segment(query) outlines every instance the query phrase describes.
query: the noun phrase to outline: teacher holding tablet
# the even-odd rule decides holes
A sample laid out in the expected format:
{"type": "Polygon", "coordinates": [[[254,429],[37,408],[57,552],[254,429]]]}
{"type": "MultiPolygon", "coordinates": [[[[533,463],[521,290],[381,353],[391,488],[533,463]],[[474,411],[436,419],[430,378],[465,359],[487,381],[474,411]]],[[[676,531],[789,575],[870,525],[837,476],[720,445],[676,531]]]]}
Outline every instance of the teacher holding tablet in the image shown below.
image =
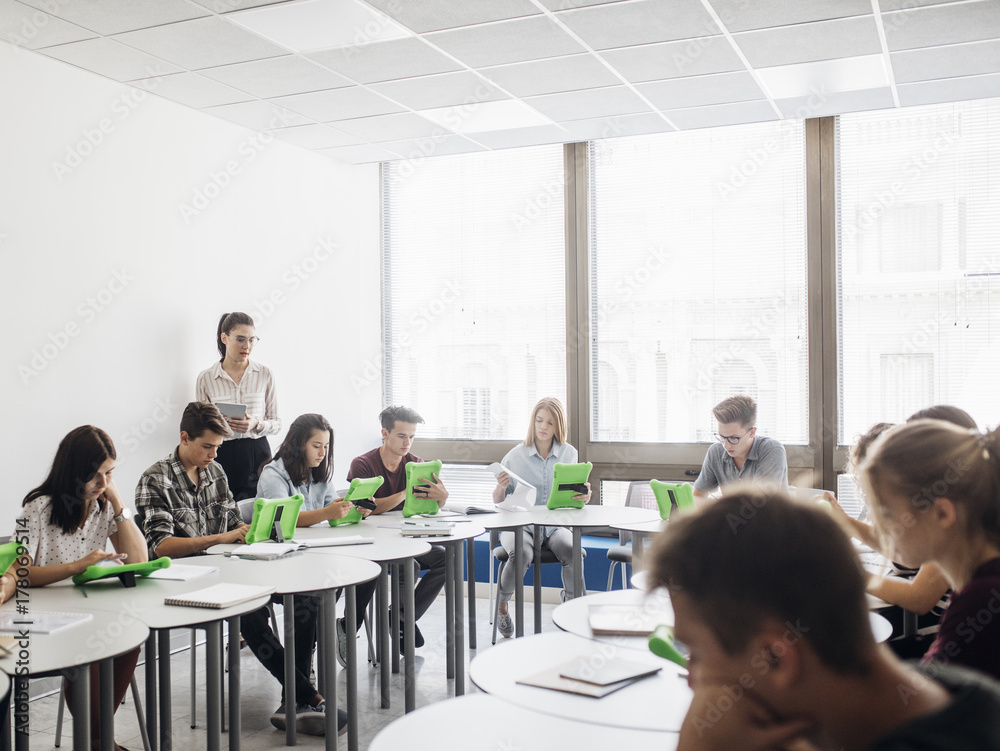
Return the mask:
{"type": "Polygon", "coordinates": [[[214,403],[224,415],[233,433],[220,447],[216,459],[225,471],[230,489],[235,500],[256,497],[258,473],[260,466],[272,458],[271,449],[266,436],[279,433],[281,427],[273,375],[268,368],[249,358],[257,341],[253,318],[242,311],[222,315],[218,325],[216,342],[220,355],[220,361],[199,374],[196,384],[196,400],[214,403]]]}

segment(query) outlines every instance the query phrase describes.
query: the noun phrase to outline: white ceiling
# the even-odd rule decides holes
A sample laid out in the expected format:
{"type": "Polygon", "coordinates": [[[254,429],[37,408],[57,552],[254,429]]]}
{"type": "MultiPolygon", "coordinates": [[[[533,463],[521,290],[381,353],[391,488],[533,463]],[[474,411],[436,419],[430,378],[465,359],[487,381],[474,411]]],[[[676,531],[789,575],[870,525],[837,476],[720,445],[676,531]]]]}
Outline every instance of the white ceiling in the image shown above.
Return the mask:
{"type": "Polygon", "coordinates": [[[0,39],[350,163],[496,149],[1000,96],[1000,0],[280,0],[0,0],[0,39]]]}

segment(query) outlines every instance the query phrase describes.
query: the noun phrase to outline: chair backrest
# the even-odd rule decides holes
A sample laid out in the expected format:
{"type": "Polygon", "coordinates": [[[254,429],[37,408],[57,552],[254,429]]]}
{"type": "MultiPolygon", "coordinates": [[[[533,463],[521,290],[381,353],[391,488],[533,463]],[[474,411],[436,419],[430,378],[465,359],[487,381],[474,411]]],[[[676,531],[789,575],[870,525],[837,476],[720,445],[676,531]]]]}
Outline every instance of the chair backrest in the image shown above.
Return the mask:
{"type": "Polygon", "coordinates": [[[657,509],[657,504],[655,496],[651,489],[649,481],[632,481],[629,486],[625,502],[625,507],[631,507],[651,509],[657,509]]]}
{"type": "Polygon", "coordinates": [[[243,523],[248,524],[252,522],[254,506],[257,497],[255,497],[237,501],[237,506],[243,523]]]}
{"type": "Polygon", "coordinates": [[[667,483],[652,479],[649,484],[655,498],[662,519],[668,520],[674,506],[681,512],[693,509],[695,505],[692,485],[688,483],[667,483]]]}

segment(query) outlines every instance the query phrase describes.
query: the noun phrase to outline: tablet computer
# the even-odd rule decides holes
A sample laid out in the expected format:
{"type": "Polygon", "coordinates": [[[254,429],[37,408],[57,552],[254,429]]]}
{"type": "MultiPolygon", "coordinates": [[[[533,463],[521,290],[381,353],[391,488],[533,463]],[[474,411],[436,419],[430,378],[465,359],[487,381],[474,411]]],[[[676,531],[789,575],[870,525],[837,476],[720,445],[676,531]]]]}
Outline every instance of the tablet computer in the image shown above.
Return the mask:
{"type": "Polygon", "coordinates": [[[586,483],[593,466],[589,461],[585,463],[569,464],[555,463],[552,488],[546,505],[548,509],[567,508],[582,508],[585,504],[585,500],[575,500],[574,496],[587,493],[586,483]]]}
{"type": "Polygon", "coordinates": [[[344,500],[355,505],[344,518],[329,521],[330,526],[338,526],[359,523],[364,518],[359,509],[359,505],[370,510],[374,504],[362,503],[372,498],[373,494],[384,483],[384,478],[380,476],[372,478],[353,478],[344,500]]]}
{"type": "Polygon", "coordinates": [[[131,564],[117,565],[90,565],[83,572],[72,577],[73,584],[79,585],[98,580],[113,577],[119,577],[125,587],[135,587],[135,576],[147,577],[156,570],[169,568],[172,560],[168,557],[161,557],[151,561],[131,564]]]}
{"type": "Polygon", "coordinates": [[[235,403],[218,402],[215,405],[225,418],[245,420],[247,405],[235,403]]]}
{"type": "Polygon", "coordinates": [[[650,485],[656,501],[660,515],[663,520],[669,519],[673,506],[680,511],[685,511],[694,508],[693,486],[688,483],[668,483],[655,480],[651,480],[650,485]]]}
{"type": "Polygon", "coordinates": [[[281,499],[271,499],[257,498],[254,502],[253,516],[250,527],[245,539],[246,544],[274,539],[280,542],[293,538],[298,516],[305,499],[300,493],[290,497],[281,499]],[[275,530],[275,523],[279,523],[280,535],[275,530]]]}
{"type": "Polygon", "coordinates": [[[427,497],[421,492],[421,488],[426,488],[432,474],[439,478],[442,464],[440,460],[426,462],[408,462],[405,467],[406,479],[406,490],[402,515],[408,517],[420,514],[436,514],[439,509],[438,502],[427,497]]]}
{"type": "Polygon", "coordinates": [[[15,540],[11,541],[0,545],[0,574],[5,573],[18,556],[18,551],[23,545],[15,540]]]}

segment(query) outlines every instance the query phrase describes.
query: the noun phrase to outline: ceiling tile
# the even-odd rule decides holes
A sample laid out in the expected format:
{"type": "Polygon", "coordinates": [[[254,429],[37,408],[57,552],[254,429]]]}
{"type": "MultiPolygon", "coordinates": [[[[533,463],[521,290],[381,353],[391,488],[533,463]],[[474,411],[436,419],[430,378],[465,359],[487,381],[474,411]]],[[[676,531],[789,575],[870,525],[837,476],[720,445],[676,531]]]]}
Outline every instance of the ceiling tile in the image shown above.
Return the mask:
{"type": "Polygon", "coordinates": [[[915,106],[935,103],[960,101],[987,98],[1000,97],[1000,73],[993,74],[898,85],[897,90],[901,106],[915,106]]]}
{"type": "Polygon", "coordinates": [[[873,15],[868,16],[804,24],[735,34],[733,39],[754,67],[766,67],[796,63],[880,53],[882,49],[873,15]]]}
{"type": "Polygon", "coordinates": [[[433,138],[411,139],[379,143],[381,147],[392,151],[405,159],[417,160],[422,158],[426,158],[487,150],[482,146],[466,138],[456,135],[434,137],[433,138]]]}
{"type": "Polygon", "coordinates": [[[206,108],[201,111],[210,113],[252,129],[260,131],[272,130],[278,128],[309,124],[309,119],[285,109],[258,100],[250,102],[206,108]]]}
{"type": "Polygon", "coordinates": [[[448,72],[460,70],[462,66],[436,50],[420,39],[408,38],[339,48],[312,53],[307,56],[324,66],[358,82],[366,84],[390,80],[448,72]]]}
{"type": "Polygon", "coordinates": [[[196,73],[187,72],[168,76],[163,76],[141,82],[144,89],[170,100],[198,109],[215,106],[249,101],[253,98],[248,94],[202,76],[196,73]]]}
{"type": "Polygon", "coordinates": [[[402,113],[340,121],[335,125],[338,129],[371,142],[392,141],[410,138],[418,138],[449,134],[441,126],[413,113],[402,113]]]}
{"type": "Polygon", "coordinates": [[[480,69],[479,72],[517,96],[529,96],[620,84],[620,79],[593,55],[588,53],[532,61],[496,67],[480,69]]]}
{"type": "Polygon", "coordinates": [[[213,11],[221,14],[256,7],[288,2],[288,0],[191,0],[194,2],[213,11]]]}
{"type": "Polygon", "coordinates": [[[555,11],[613,3],[625,1],[623,0],[541,0],[542,4],[550,10],[555,11]]]}
{"type": "Polygon", "coordinates": [[[368,4],[383,11],[387,15],[414,31],[423,32],[453,28],[539,14],[539,9],[528,0],[462,0],[458,3],[454,0],[425,0],[405,2],[398,0],[366,0],[368,4]]]}
{"type": "Polygon", "coordinates": [[[119,34],[115,38],[131,46],[192,70],[285,55],[289,51],[219,17],[214,16],[119,34]]]}
{"type": "Polygon", "coordinates": [[[743,70],[745,66],[725,36],[714,36],[680,41],[601,51],[601,56],[630,82],[638,82],[743,70]]]}
{"type": "Polygon", "coordinates": [[[318,150],[317,152],[350,164],[361,164],[397,160],[399,156],[392,152],[370,144],[360,144],[360,145],[318,150]]]}
{"type": "Polygon", "coordinates": [[[510,97],[490,83],[470,71],[459,72],[407,79],[371,85],[372,90],[414,109],[424,109],[505,99],[510,97]]]}
{"type": "Polygon", "coordinates": [[[475,134],[475,140],[490,149],[497,149],[546,144],[571,142],[571,136],[567,131],[555,125],[545,125],[523,128],[503,130],[479,133],[475,134]]]}
{"type": "Polygon", "coordinates": [[[1000,71],[1000,39],[979,42],[898,52],[890,54],[894,78],[897,83],[906,83],[936,79],[992,73],[1000,71]]]}
{"type": "Polygon", "coordinates": [[[912,9],[883,14],[883,23],[889,50],[893,51],[990,39],[1000,36],[1000,4],[995,0],[950,5],[942,5],[912,9]]]}
{"type": "Polygon", "coordinates": [[[723,23],[730,32],[743,31],[862,15],[872,15],[872,6],[870,0],[825,0],[821,2],[804,2],[800,0],[754,0],[750,3],[746,0],[709,0],[723,23]]]}
{"type": "Polygon", "coordinates": [[[31,50],[94,38],[95,33],[40,11],[25,6],[12,0],[0,0],[0,39],[8,42],[13,45],[31,50]]]}
{"type": "Polygon", "coordinates": [[[603,139],[662,132],[673,131],[673,127],[660,116],[653,113],[643,114],[623,115],[614,117],[578,120],[561,124],[568,130],[572,141],[583,141],[603,139]]]}
{"type": "Polygon", "coordinates": [[[649,112],[651,108],[639,98],[635,93],[625,86],[617,86],[604,88],[544,95],[525,99],[525,103],[541,112],[554,121],[585,119],[649,112]]]}
{"type": "Polygon", "coordinates": [[[720,34],[720,29],[699,0],[640,0],[632,3],[603,5],[557,13],[557,18],[594,49],[605,49],[720,34]]]}
{"type": "Polygon", "coordinates": [[[887,87],[855,91],[822,93],[806,97],[797,97],[774,100],[784,117],[798,119],[827,116],[860,111],[884,109],[894,107],[891,89],[887,87]]]}
{"type": "Polygon", "coordinates": [[[767,101],[754,101],[674,110],[664,110],[663,114],[681,130],[724,126],[745,123],[777,120],[778,116],[767,101]]]}
{"type": "Polygon", "coordinates": [[[51,12],[63,19],[103,35],[107,35],[202,17],[209,15],[205,8],[183,0],[102,0],[98,2],[80,2],[44,0],[21,0],[25,4],[51,12]]]}
{"type": "Polygon", "coordinates": [[[661,110],[676,109],[734,102],[759,100],[766,97],[751,75],[746,72],[738,72],[676,79],[640,84],[635,87],[661,110]]]}
{"type": "Polygon", "coordinates": [[[966,2],[966,0],[879,0],[880,9],[884,12],[894,10],[907,9],[924,6],[946,4],[958,2],[966,2]]]}
{"type": "Polygon", "coordinates": [[[483,67],[583,52],[584,48],[548,17],[532,17],[428,34],[426,39],[471,67],[483,67]]]}
{"type": "Polygon", "coordinates": [[[349,88],[345,88],[302,94],[270,100],[276,105],[287,108],[319,122],[325,122],[401,112],[405,109],[370,91],[358,86],[349,88]]]}
{"type": "Polygon", "coordinates": [[[182,68],[168,63],[110,39],[104,37],[47,48],[38,51],[42,54],[55,58],[118,81],[127,81],[183,72],[182,68]]]}
{"type": "Polygon", "coordinates": [[[305,148],[314,149],[332,148],[362,143],[361,139],[338,131],[326,125],[312,124],[273,130],[269,133],[282,140],[305,148]]]}
{"type": "Polygon", "coordinates": [[[204,75],[262,98],[268,98],[344,87],[354,85],[351,81],[303,57],[290,55],[201,70],[204,75]]]}
{"type": "Polygon", "coordinates": [[[770,98],[789,98],[812,95],[822,92],[858,91],[890,86],[883,54],[843,58],[763,68],[757,68],[757,79],[770,98]]]}

